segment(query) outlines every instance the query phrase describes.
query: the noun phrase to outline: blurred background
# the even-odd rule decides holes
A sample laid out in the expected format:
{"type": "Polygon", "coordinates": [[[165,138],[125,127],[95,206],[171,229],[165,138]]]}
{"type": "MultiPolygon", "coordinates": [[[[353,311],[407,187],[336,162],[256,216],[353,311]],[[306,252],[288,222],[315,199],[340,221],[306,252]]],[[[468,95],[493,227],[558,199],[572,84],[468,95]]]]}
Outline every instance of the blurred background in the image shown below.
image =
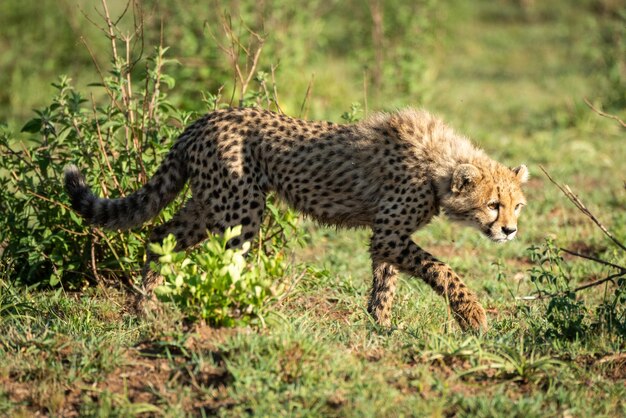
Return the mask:
{"type": "MultiPolygon", "coordinates": [[[[371,110],[408,105],[424,106],[471,121],[534,130],[574,122],[586,109],[581,101],[584,96],[610,110],[623,109],[626,103],[626,47],[624,42],[626,3],[622,0],[561,0],[545,2],[531,0],[459,1],[431,0],[403,1],[399,0],[211,1],[182,5],[174,0],[148,1],[128,5],[126,0],[109,0],[110,15],[116,19],[128,7],[142,8],[144,42],[135,44],[135,57],[148,57],[159,42],[170,48],[166,56],[179,62],[166,70],[178,82],[168,93],[174,104],[188,110],[203,111],[202,92],[221,92],[228,97],[232,83],[232,66],[219,46],[227,43],[222,30],[223,17],[230,18],[234,29],[245,35],[244,25],[266,39],[257,69],[269,74],[273,65],[282,110],[297,117],[309,87],[308,117],[334,119],[356,102],[371,110]]],[[[52,0],[30,1],[4,0],[0,6],[0,122],[19,124],[31,115],[31,109],[42,105],[54,91],[50,84],[62,73],[71,77],[79,90],[99,80],[96,64],[105,71],[111,58],[109,40],[102,34],[101,3],[93,0],[52,0]]],[[[128,11],[119,24],[121,28],[133,29],[132,11],[128,11]]],[[[133,71],[137,77],[145,66],[139,63],[133,71]]]]}

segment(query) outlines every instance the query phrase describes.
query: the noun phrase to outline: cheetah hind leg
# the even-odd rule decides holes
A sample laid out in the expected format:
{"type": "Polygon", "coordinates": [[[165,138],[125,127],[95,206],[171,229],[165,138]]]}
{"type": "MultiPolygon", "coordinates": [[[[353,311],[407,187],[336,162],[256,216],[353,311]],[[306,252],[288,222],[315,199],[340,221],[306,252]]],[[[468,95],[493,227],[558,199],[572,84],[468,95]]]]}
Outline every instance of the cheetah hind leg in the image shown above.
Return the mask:
{"type": "MultiPolygon", "coordinates": [[[[265,195],[257,191],[246,199],[242,196],[239,201],[247,200],[248,204],[239,206],[237,210],[230,210],[230,222],[226,225],[216,225],[209,223],[212,216],[202,209],[202,205],[196,205],[192,200],[169,221],[154,230],[149,242],[160,242],[170,234],[174,235],[177,242],[176,251],[184,250],[196,245],[207,238],[207,230],[216,234],[222,234],[227,227],[231,227],[242,224],[241,236],[233,238],[227,243],[227,247],[232,248],[242,247],[244,241],[251,241],[258,234],[263,217],[265,206],[265,195]]],[[[156,307],[154,291],[163,281],[163,277],[150,268],[150,262],[159,260],[157,256],[148,250],[147,262],[144,267],[142,287],[135,301],[135,308],[138,313],[144,313],[156,307]]]]}
{"type": "Polygon", "coordinates": [[[391,324],[391,309],[396,288],[397,278],[397,270],[390,264],[373,261],[373,282],[372,289],[368,305],[368,311],[379,325],[383,327],[389,327],[391,324]]]}
{"type": "MultiPolygon", "coordinates": [[[[185,250],[199,243],[207,238],[207,232],[208,226],[206,221],[208,217],[202,213],[198,205],[192,200],[191,200],[167,222],[154,228],[149,239],[149,243],[159,243],[170,234],[173,234],[176,240],[175,252],[185,250]]],[[[147,259],[142,271],[142,282],[140,288],[136,290],[135,299],[133,303],[135,311],[140,314],[157,309],[158,307],[154,293],[154,289],[163,283],[163,277],[151,268],[150,263],[158,261],[159,256],[153,253],[148,246],[146,259],[147,259]]]]}

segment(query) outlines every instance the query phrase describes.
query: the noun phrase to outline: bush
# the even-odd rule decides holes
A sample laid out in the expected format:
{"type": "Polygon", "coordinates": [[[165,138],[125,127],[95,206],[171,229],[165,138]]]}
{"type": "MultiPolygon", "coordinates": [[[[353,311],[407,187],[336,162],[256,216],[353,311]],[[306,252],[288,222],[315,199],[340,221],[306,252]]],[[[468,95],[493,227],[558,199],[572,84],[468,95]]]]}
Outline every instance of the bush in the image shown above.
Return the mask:
{"type": "MultiPolygon", "coordinates": [[[[107,231],[88,226],[69,207],[69,201],[63,188],[62,169],[71,162],[81,168],[97,194],[107,197],[123,196],[141,187],[161,161],[182,129],[195,115],[190,112],[179,111],[169,102],[166,92],[176,81],[163,70],[177,62],[166,58],[167,48],[158,45],[147,59],[141,59],[145,46],[117,30],[107,13],[105,27],[112,27],[110,34],[112,60],[109,72],[93,85],[96,90],[89,95],[76,91],[68,77],[62,77],[53,85],[57,92],[49,105],[36,111],[36,116],[25,124],[20,135],[10,132],[6,126],[0,126],[0,211],[5,218],[0,222],[0,265],[11,266],[11,277],[24,283],[77,288],[99,280],[117,280],[121,277],[129,278],[140,269],[144,255],[145,241],[140,232],[107,231]],[[135,45],[141,45],[141,50],[134,50],[135,45]]],[[[282,231],[295,219],[293,215],[281,213],[273,205],[263,227],[265,249],[284,247],[282,231]]],[[[240,103],[244,105],[272,105],[263,73],[251,78],[250,85],[258,87],[257,91],[241,91],[240,103]]],[[[155,222],[159,223],[171,217],[186,197],[182,196],[164,210],[155,222]]],[[[220,106],[220,95],[205,93],[207,111],[220,106]]]]}
{"type": "Polygon", "coordinates": [[[15,270],[14,276],[27,283],[44,283],[55,285],[61,281],[72,287],[79,287],[98,276],[110,277],[130,274],[142,259],[143,238],[136,233],[111,232],[85,226],[82,220],[71,211],[63,188],[62,169],[69,163],[77,164],[94,184],[95,193],[106,196],[126,194],[140,187],[148,177],[146,167],[155,167],[169,148],[171,139],[177,136],[180,129],[163,121],[177,121],[179,126],[185,125],[192,115],[179,112],[169,105],[160,85],[164,79],[173,84],[162,72],[162,67],[167,64],[164,48],[157,48],[140,82],[145,87],[131,94],[131,81],[123,69],[127,64],[122,61],[115,62],[111,76],[105,78],[101,86],[108,94],[108,101],[104,106],[88,100],[73,88],[70,79],[63,77],[53,85],[57,92],[49,106],[36,111],[37,116],[25,124],[21,132],[32,134],[25,141],[5,129],[0,132],[0,172],[10,174],[0,178],[0,208],[7,218],[0,225],[0,242],[6,244],[1,258],[11,260],[15,270]]]}
{"type": "Polygon", "coordinates": [[[285,288],[284,278],[288,267],[282,252],[270,257],[262,251],[247,259],[245,255],[250,249],[250,243],[246,242],[241,249],[227,249],[226,245],[227,241],[241,234],[241,226],[227,230],[223,236],[212,236],[195,251],[188,255],[183,252],[174,252],[176,243],[172,234],[161,244],[150,244],[151,249],[160,256],[158,264],[154,263],[152,267],[164,276],[166,282],[155,290],[157,295],[162,300],[174,302],[191,319],[201,318],[212,325],[221,326],[229,326],[245,324],[256,318],[262,318],[262,312],[268,300],[279,295],[285,288]]]}
{"type": "Polygon", "coordinates": [[[596,283],[591,283],[576,287],[571,282],[571,275],[568,267],[561,254],[561,250],[550,240],[546,240],[543,246],[534,246],[529,249],[531,261],[536,265],[529,270],[530,278],[536,289],[538,299],[547,299],[546,310],[546,336],[552,338],[562,338],[573,340],[585,337],[590,331],[599,332],[606,332],[620,336],[626,335],[626,281],[623,277],[623,271],[614,275],[616,278],[613,292],[605,291],[602,298],[595,307],[590,302],[588,307],[584,300],[578,297],[580,291],[593,287],[596,283]]]}

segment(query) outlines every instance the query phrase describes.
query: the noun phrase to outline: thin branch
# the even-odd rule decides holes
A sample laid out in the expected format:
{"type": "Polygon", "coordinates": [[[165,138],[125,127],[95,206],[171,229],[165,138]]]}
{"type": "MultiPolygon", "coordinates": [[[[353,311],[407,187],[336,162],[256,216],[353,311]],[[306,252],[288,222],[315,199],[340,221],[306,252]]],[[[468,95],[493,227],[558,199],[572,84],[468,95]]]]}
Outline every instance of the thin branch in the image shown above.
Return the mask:
{"type": "Polygon", "coordinates": [[[308,114],[309,104],[312,91],[312,89],[315,77],[315,74],[313,73],[309,82],[307,88],[300,110],[299,117],[303,117],[306,118],[308,114]]]}
{"type": "Polygon", "coordinates": [[[564,248],[559,248],[559,250],[560,250],[571,255],[590,260],[594,261],[598,263],[618,269],[622,271],[622,272],[626,272],[626,267],[621,266],[595,257],[583,254],[564,248]]]}
{"type": "MultiPolygon", "coordinates": [[[[114,182],[116,187],[124,197],[124,192],[119,183],[115,172],[112,168],[108,155],[105,148],[100,125],[97,115],[97,111],[94,97],[91,95],[92,104],[92,108],[94,113],[94,118],[96,125],[96,131],[97,135],[98,143],[100,150],[114,182]]],[[[108,198],[108,192],[105,185],[103,189],[108,198]]]]}
{"type": "Polygon", "coordinates": [[[113,21],[113,25],[117,27],[121,21],[128,11],[131,3],[135,4],[134,3],[133,0],[128,0],[126,3],[124,10],[121,13],[115,21],[114,23],[113,21]]]}
{"type": "Polygon", "coordinates": [[[284,113],[279,104],[278,94],[277,89],[277,85],[275,77],[275,71],[277,67],[277,65],[272,65],[271,68],[271,73],[273,92],[273,100],[277,109],[280,114],[284,114],[284,113]]]}
{"type": "MultiPolygon", "coordinates": [[[[79,7],[79,9],[84,18],[94,26],[101,31],[106,34],[107,33],[106,28],[105,28],[101,26],[90,17],[89,16],[83,9],[79,7]]],[[[94,8],[99,15],[102,16],[101,13],[98,12],[96,8],[94,8]]]]}
{"type": "Polygon", "coordinates": [[[115,107],[122,113],[124,113],[122,106],[120,105],[111,89],[109,87],[106,81],[104,74],[101,69],[93,52],[87,43],[84,37],[79,38],[88,51],[95,66],[101,80],[102,84],[115,107]]]}
{"type": "Polygon", "coordinates": [[[609,238],[619,247],[626,252],[626,246],[619,241],[595,216],[571,190],[568,185],[561,185],[554,180],[548,173],[543,166],[539,165],[541,169],[551,182],[559,188],[565,195],[578,209],[595,223],[602,231],[605,235],[609,238]]]}
{"type": "Polygon", "coordinates": [[[52,204],[63,208],[69,211],[73,210],[68,206],[58,201],[48,198],[30,190],[26,190],[26,194],[27,193],[37,198],[52,204]]]}
{"type": "Polygon", "coordinates": [[[559,296],[563,296],[571,292],[575,293],[579,291],[593,287],[598,286],[607,282],[611,282],[614,283],[614,279],[624,276],[626,273],[625,271],[621,271],[621,272],[613,274],[601,279],[583,284],[573,289],[572,290],[554,293],[541,293],[533,295],[518,297],[514,298],[517,300],[531,301],[536,300],[540,300],[559,296]]]}
{"type": "Polygon", "coordinates": [[[239,85],[239,96],[240,106],[243,105],[244,97],[248,87],[255,74],[258,63],[266,38],[241,23],[242,29],[245,29],[249,35],[249,42],[247,47],[242,42],[242,35],[234,32],[231,16],[225,14],[221,16],[221,22],[222,30],[229,42],[228,46],[221,43],[213,33],[209,26],[209,31],[219,49],[223,51],[228,58],[233,68],[234,78],[233,96],[231,99],[231,105],[234,98],[235,90],[238,83],[239,85]],[[242,70],[240,63],[242,52],[245,57],[245,65],[242,70]]]}
{"type": "Polygon", "coordinates": [[[265,98],[266,102],[266,106],[268,110],[271,109],[272,98],[270,96],[265,79],[261,79],[259,82],[262,90],[263,90],[263,94],[265,98]]]}
{"type": "Polygon", "coordinates": [[[587,106],[593,111],[599,115],[603,117],[615,120],[623,127],[626,128],[626,122],[625,122],[621,119],[615,115],[609,114],[602,111],[593,106],[590,101],[586,98],[584,98],[584,101],[587,106]]]}
{"type": "Polygon", "coordinates": [[[90,250],[91,264],[92,274],[94,275],[94,279],[98,285],[104,292],[108,299],[109,296],[105,288],[102,283],[102,279],[98,272],[96,258],[95,253],[96,245],[95,238],[94,240],[95,235],[91,235],[92,238],[90,244],[90,250]]]}
{"type": "Polygon", "coordinates": [[[110,17],[108,6],[106,0],[100,0],[104,10],[104,16],[101,15],[103,19],[107,25],[107,34],[110,39],[114,62],[118,66],[120,62],[117,50],[116,37],[114,29],[115,27],[110,17]]]}
{"type": "MultiPolygon", "coordinates": [[[[119,262],[120,261],[120,257],[112,243],[105,233],[98,227],[91,227],[91,232],[96,235],[105,240],[110,250],[113,254],[114,258],[119,262]]],[[[124,263],[118,263],[122,271],[126,274],[130,274],[130,271],[127,270],[124,263]]]]}
{"type": "Polygon", "coordinates": [[[608,276],[602,279],[584,284],[579,286],[574,289],[573,288],[573,292],[577,292],[591,287],[594,287],[609,281],[613,282],[613,280],[620,277],[624,275],[625,273],[626,272],[622,271],[609,276],[608,276]]]}

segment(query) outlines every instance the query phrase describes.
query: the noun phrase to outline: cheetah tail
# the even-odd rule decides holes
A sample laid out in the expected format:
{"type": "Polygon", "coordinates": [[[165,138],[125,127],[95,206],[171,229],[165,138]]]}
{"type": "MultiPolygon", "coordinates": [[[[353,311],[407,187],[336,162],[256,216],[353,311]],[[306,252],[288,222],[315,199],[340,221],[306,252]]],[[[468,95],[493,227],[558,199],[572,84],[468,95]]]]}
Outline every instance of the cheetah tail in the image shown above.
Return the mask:
{"type": "Polygon", "coordinates": [[[75,165],[68,165],[65,169],[65,188],[70,198],[72,208],[80,214],[88,223],[110,229],[126,229],[138,226],[155,217],[166,205],[172,201],[185,185],[187,178],[186,163],[178,156],[179,151],[173,148],[167,156],[155,174],[142,188],[123,198],[113,199],[100,198],[93,194],[83,175],[75,165]]]}

